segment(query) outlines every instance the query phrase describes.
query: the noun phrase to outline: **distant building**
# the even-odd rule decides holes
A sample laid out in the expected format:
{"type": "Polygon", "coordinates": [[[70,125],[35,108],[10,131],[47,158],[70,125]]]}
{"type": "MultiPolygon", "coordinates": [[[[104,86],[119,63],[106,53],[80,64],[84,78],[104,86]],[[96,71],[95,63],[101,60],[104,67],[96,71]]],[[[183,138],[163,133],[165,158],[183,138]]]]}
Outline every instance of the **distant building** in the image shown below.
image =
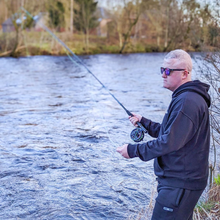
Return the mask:
{"type": "Polygon", "coordinates": [[[107,10],[105,8],[99,7],[98,6],[97,11],[98,18],[99,24],[97,28],[96,27],[97,33],[98,36],[107,37],[108,33],[108,31],[107,24],[112,21],[111,17],[107,10]]]}
{"type": "Polygon", "coordinates": [[[111,19],[100,19],[100,22],[98,27],[97,28],[97,34],[98,36],[107,37],[108,33],[108,29],[107,26],[108,22],[111,22],[111,19]]]}
{"type": "Polygon", "coordinates": [[[45,20],[46,15],[45,17],[45,13],[39,13],[38,15],[34,16],[34,29],[35,31],[39,31],[43,30],[42,25],[45,25],[46,21],[45,20]]]}
{"type": "Polygon", "coordinates": [[[4,22],[2,24],[2,30],[4,33],[9,32],[15,31],[15,27],[14,26],[11,18],[9,18],[4,22]]]}
{"type": "MultiPolygon", "coordinates": [[[[16,14],[12,16],[12,18],[8,18],[7,20],[2,23],[2,29],[4,33],[11,32],[15,31],[15,27],[14,26],[13,21],[12,19],[18,15],[16,14]]],[[[34,16],[34,20],[33,27],[35,31],[41,31],[42,29],[41,25],[39,24],[43,24],[45,23],[43,13],[39,13],[38,15],[34,16]]],[[[15,21],[18,25],[22,23],[22,19],[21,18],[17,18],[15,21]]],[[[26,20],[26,18],[24,15],[23,20],[26,20]]]]}

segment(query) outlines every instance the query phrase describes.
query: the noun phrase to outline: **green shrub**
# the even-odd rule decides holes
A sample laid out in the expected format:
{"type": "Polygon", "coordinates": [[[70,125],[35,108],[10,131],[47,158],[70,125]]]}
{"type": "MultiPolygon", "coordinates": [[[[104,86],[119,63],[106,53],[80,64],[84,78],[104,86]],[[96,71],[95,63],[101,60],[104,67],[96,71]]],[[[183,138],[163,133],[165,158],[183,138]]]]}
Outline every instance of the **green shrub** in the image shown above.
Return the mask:
{"type": "Polygon", "coordinates": [[[215,205],[215,202],[211,201],[206,201],[208,202],[201,202],[201,203],[196,205],[196,208],[198,208],[200,214],[201,212],[201,215],[204,211],[204,210],[209,212],[215,205]]]}
{"type": "Polygon", "coordinates": [[[220,175],[218,173],[217,177],[214,177],[214,180],[217,185],[220,185],[220,175]]]}

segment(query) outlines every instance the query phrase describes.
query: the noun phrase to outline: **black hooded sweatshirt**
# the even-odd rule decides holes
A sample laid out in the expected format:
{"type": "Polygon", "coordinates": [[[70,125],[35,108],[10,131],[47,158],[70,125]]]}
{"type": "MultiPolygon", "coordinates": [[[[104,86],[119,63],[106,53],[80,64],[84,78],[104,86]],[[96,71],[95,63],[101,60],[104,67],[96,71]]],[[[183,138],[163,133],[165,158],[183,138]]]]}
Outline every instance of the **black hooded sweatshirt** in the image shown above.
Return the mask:
{"type": "Polygon", "coordinates": [[[169,106],[168,110],[163,119],[162,124],[153,122],[150,120],[142,117],[141,122],[151,136],[156,138],[156,139],[140,144],[128,144],[128,154],[130,158],[137,157],[144,161],[148,161],[154,158],[154,171],[160,183],[165,185],[193,190],[203,189],[207,186],[208,170],[208,164],[210,141],[210,132],[209,113],[208,109],[211,101],[208,92],[210,86],[197,80],[186,83],[177,88],[172,95],[172,100],[169,106]]]}

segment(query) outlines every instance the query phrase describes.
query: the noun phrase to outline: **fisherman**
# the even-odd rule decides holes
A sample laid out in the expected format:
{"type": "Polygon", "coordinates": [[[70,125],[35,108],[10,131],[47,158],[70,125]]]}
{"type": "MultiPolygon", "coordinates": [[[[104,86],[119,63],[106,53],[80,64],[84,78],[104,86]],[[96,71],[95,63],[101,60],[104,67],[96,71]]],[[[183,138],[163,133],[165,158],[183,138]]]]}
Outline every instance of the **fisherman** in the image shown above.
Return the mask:
{"type": "Polygon", "coordinates": [[[148,161],[154,158],[154,171],[158,182],[157,191],[158,193],[153,211],[152,220],[168,220],[172,219],[183,220],[192,220],[194,208],[207,184],[208,174],[208,164],[210,141],[210,134],[209,109],[211,101],[208,92],[210,86],[197,80],[191,81],[192,69],[192,61],[190,55],[184,51],[179,49],[170,52],[165,56],[161,72],[163,80],[163,87],[172,91],[172,99],[170,104],[161,124],[150,120],[137,114],[132,114],[135,116],[129,117],[132,124],[137,126],[136,122],[141,122],[151,136],[156,138],[147,142],[136,144],[126,144],[117,148],[117,152],[127,159],[137,157],[144,161],[148,161]]]}

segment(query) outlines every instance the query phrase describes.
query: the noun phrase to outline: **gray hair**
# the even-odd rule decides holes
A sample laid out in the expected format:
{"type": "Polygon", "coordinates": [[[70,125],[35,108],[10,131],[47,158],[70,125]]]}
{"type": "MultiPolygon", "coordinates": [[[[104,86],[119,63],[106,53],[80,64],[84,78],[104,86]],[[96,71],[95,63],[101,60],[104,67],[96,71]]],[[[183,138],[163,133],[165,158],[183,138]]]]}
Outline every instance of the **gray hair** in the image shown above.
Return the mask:
{"type": "Polygon", "coordinates": [[[192,60],[189,54],[183,50],[179,49],[175,49],[177,50],[174,50],[170,52],[165,56],[164,61],[169,62],[171,60],[175,60],[175,64],[176,62],[181,65],[182,65],[182,68],[184,68],[188,71],[191,72],[192,70],[192,60]]]}

